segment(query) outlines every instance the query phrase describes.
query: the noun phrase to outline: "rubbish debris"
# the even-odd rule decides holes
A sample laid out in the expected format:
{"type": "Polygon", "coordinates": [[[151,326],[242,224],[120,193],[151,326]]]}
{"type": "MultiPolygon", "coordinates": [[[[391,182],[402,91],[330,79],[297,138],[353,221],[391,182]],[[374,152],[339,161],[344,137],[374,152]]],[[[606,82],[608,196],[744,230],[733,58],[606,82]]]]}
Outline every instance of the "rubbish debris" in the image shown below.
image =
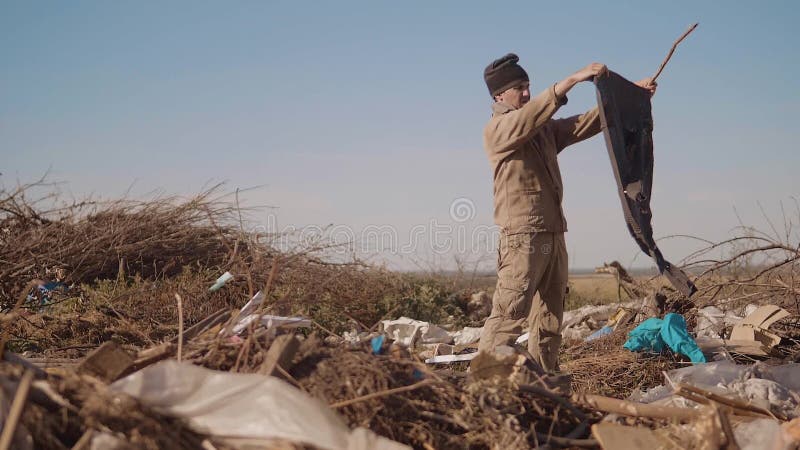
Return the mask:
{"type": "Polygon", "coordinates": [[[470,361],[477,356],[477,352],[473,352],[475,353],[459,354],[439,355],[428,358],[424,361],[427,363],[432,364],[451,363],[456,362],[470,361]]]}
{"type": "Polygon", "coordinates": [[[586,341],[590,341],[601,337],[609,334],[613,332],[613,328],[610,326],[606,325],[589,335],[586,339],[586,341]]]}
{"type": "Polygon", "coordinates": [[[484,290],[471,295],[467,307],[468,314],[472,319],[483,320],[490,314],[492,306],[492,299],[484,290]]]}
{"type": "Polygon", "coordinates": [[[526,367],[528,360],[526,357],[516,352],[512,347],[503,346],[496,348],[495,352],[480,352],[472,358],[470,365],[470,376],[476,379],[489,379],[496,377],[522,384],[528,383],[532,380],[530,374],[526,367]]]}
{"type": "MultiPolygon", "coordinates": [[[[564,341],[582,341],[595,332],[605,326],[614,327],[623,322],[630,317],[627,311],[636,309],[641,301],[631,301],[622,303],[613,303],[602,305],[586,305],[575,310],[565,311],[562,320],[562,324],[561,331],[564,341]]],[[[529,339],[529,333],[526,332],[516,339],[516,344],[524,344],[529,339]]]]}
{"type": "Polygon", "coordinates": [[[453,345],[460,346],[472,344],[479,342],[483,329],[483,327],[464,327],[463,329],[453,332],[447,332],[452,337],[453,341],[453,345]]]}
{"type": "Polygon", "coordinates": [[[767,366],[760,363],[748,365],[739,365],[730,361],[715,362],[672,370],[665,375],[667,386],[654,388],[642,395],[637,394],[638,401],[649,404],[671,405],[683,407],[691,406],[685,399],[696,400],[702,396],[723,396],[731,400],[727,401],[732,407],[754,412],[762,416],[792,418],[800,417],[800,390],[800,364],[790,364],[778,366],[767,366]]]}
{"type": "Polygon", "coordinates": [[[706,337],[714,339],[718,339],[723,337],[726,329],[734,326],[741,322],[742,317],[736,315],[731,312],[725,312],[715,306],[707,306],[697,310],[697,322],[694,331],[696,337],[706,337]]]}
{"type": "Polygon", "coordinates": [[[26,296],[26,305],[42,307],[46,306],[50,304],[53,293],[58,292],[65,293],[70,289],[65,283],[58,281],[52,281],[48,282],[40,281],[30,293],[26,296]]]}
{"type": "Polygon", "coordinates": [[[385,336],[384,335],[380,335],[375,337],[370,341],[370,343],[373,355],[374,354],[380,354],[385,340],[385,336]]]}
{"type": "Polygon", "coordinates": [[[431,344],[440,343],[451,344],[455,341],[446,330],[436,325],[406,317],[401,317],[395,320],[387,320],[381,321],[380,330],[396,343],[408,347],[413,347],[419,344],[431,344]]]}
{"type": "Polygon", "coordinates": [[[209,289],[210,292],[214,292],[218,290],[224,286],[228,281],[234,278],[232,274],[226,271],[223,275],[221,275],[209,289]]]}
{"type": "Polygon", "coordinates": [[[767,349],[771,349],[780,343],[781,337],[767,330],[770,326],[781,319],[788,317],[790,313],[782,308],[774,305],[763,305],[745,317],[740,323],[733,327],[731,334],[730,339],[734,341],[757,341],[764,345],[767,349]]]}
{"type": "Polygon", "coordinates": [[[698,311],[699,316],[696,329],[698,346],[706,353],[721,354],[734,354],[766,357],[774,353],[777,346],[781,344],[782,337],[769,329],[792,315],[784,309],[774,305],[746,305],[744,318],[730,312],[723,312],[718,308],[711,306],[703,308],[698,311]]]}
{"type": "Polygon", "coordinates": [[[236,320],[229,328],[233,334],[240,334],[255,322],[259,322],[259,326],[262,326],[268,329],[275,327],[293,328],[302,327],[310,327],[312,322],[308,319],[300,317],[288,317],[265,314],[255,312],[264,300],[264,294],[260,291],[255,294],[253,298],[242,307],[236,320]]]}

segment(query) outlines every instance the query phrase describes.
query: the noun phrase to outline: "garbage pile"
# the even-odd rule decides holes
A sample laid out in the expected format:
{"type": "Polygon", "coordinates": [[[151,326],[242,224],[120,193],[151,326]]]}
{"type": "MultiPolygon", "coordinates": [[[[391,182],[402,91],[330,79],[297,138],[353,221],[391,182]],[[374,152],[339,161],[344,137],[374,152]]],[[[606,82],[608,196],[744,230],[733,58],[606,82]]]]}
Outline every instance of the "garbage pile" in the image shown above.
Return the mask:
{"type": "Polygon", "coordinates": [[[480,378],[460,373],[434,371],[407,348],[390,338],[375,346],[375,339],[358,343],[325,339],[307,330],[308,321],[298,318],[268,316],[259,309],[260,293],[236,313],[222,312],[184,331],[174,340],[132,354],[110,341],[71,367],[42,368],[13,353],[5,352],[0,371],[5,401],[2,405],[4,429],[13,430],[14,448],[298,448],[349,449],[454,448],[466,445],[476,448],[529,448],[553,442],[567,442],[586,433],[590,424],[589,414],[555,391],[531,371],[526,378],[480,378]]]}
{"type": "MultiPolygon", "coordinates": [[[[221,310],[169,340],[133,354],[110,340],[72,365],[32,362],[6,350],[0,368],[0,417],[12,449],[102,448],[318,448],[323,449],[504,448],[563,447],[640,448],[645,443],[667,448],[721,448],[735,442],[741,448],[756,448],[769,441],[772,448],[796,448],[800,443],[800,364],[771,361],[738,365],[730,355],[746,347],[711,346],[702,347],[713,362],[690,364],[692,353],[644,346],[649,355],[631,352],[622,340],[648,341],[635,331],[644,329],[660,340],[662,326],[674,333],[675,319],[646,319],[636,327],[622,319],[633,303],[571,311],[564,322],[566,328],[611,327],[612,331],[585,340],[566,350],[564,367],[573,373],[573,395],[520,353],[486,355],[475,352],[481,328],[469,327],[449,332],[437,325],[404,317],[382,321],[375,330],[324,336],[310,331],[311,321],[302,317],[278,316],[264,312],[264,296],[260,291],[238,311],[221,310]],[[581,370],[591,370],[591,377],[601,383],[614,383],[602,375],[604,366],[619,371],[614,378],[636,382],[624,395],[607,396],[583,383],[581,370]],[[618,436],[630,433],[639,444],[621,443],[618,436]],[[454,369],[453,362],[472,360],[470,365],[454,369]],[[584,358],[594,358],[590,368],[584,358]]],[[[781,308],[768,304],[735,321],[734,332],[770,335],[769,326],[792,315],[781,308]]],[[[763,343],[752,347],[768,352],[763,343]]]]}
{"type": "MultiPolygon", "coordinates": [[[[564,313],[561,374],[546,374],[524,354],[526,335],[491,356],[476,352],[483,322],[492,304],[488,293],[461,292],[356,263],[334,264],[305,252],[281,253],[265,244],[267,236],[242,233],[237,211],[220,204],[209,193],[182,203],[115,203],[81,215],[73,208],[42,213],[25,201],[22,189],[0,197],[0,259],[11,263],[0,276],[0,449],[396,449],[407,448],[440,449],[615,448],[796,449],[800,444],[798,367],[800,359],[800,257],[795,245],[755,242],[787,253],[771,265],[746,274],[726,272],[724,260],[694,278],[699,291],[690,298],[626,274],[619,263],[611,266],[628,300],[611,304],[589,305],[564,313]]],[[[748,256],[760,248],[742,249],[748,256]]]]}

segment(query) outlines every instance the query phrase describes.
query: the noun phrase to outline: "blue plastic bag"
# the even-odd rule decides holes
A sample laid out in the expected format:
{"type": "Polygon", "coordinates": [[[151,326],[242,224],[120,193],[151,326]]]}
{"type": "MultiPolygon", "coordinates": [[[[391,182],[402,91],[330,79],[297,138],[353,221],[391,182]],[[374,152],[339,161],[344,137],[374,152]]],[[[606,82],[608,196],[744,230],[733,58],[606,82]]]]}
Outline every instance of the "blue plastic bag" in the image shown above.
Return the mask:
{"type": "Polygon", "coordinates": [[[629,333],[628,338],[623,347],[631,351],[650,351],[660,353],[666,345],[675,352],[686,356],[694,363],[705,363],[706,359],[694,340],[688,333],[685,320],[680,314],[668,313],[663,319],[653,318],[647,319],[629,333]]]}
{"type": "Polygon", "coordinates": [[[377,355],[381,353],[383,344],[385,340],[385,336],[382,334],[372,338],[370,342],[371,345],[372,353],[377,355]]]}
{"type": "Polygon", "coordinates": [[[605,326],[597,330],[588,336],[585,340],[587,342],[594,340],[606,335],[610,334],[613,330],[613,328],[609,326],[605,326]]]}

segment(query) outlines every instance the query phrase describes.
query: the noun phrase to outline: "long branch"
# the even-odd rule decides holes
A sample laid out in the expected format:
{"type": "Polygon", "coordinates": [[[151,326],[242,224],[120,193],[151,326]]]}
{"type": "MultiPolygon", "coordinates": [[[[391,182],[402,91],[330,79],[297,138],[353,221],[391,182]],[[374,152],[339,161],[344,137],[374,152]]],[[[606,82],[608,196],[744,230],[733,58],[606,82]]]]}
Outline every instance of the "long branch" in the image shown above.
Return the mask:
{"type": "Polygon", "coordinates": [[[698,25],[698,23],[695,23],[674,42],[668,54],[653,77],[652,78],[652,82],[655,82],[672,56],[678,44],[690,34],[698,25]]]}

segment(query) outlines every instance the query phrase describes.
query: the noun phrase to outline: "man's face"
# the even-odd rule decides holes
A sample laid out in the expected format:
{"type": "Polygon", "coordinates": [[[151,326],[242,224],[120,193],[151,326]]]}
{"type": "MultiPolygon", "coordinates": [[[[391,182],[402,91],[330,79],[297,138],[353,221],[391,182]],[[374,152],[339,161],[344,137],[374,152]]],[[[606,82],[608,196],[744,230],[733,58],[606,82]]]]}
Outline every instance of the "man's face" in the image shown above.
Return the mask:
{"type": "Polygon", "coordinates": [[[522,82],[522,83],[505,91],[496,97],[496,100],[503,102],[516,109],[520,108],[530,100],[530,82],[522,82]]]}

